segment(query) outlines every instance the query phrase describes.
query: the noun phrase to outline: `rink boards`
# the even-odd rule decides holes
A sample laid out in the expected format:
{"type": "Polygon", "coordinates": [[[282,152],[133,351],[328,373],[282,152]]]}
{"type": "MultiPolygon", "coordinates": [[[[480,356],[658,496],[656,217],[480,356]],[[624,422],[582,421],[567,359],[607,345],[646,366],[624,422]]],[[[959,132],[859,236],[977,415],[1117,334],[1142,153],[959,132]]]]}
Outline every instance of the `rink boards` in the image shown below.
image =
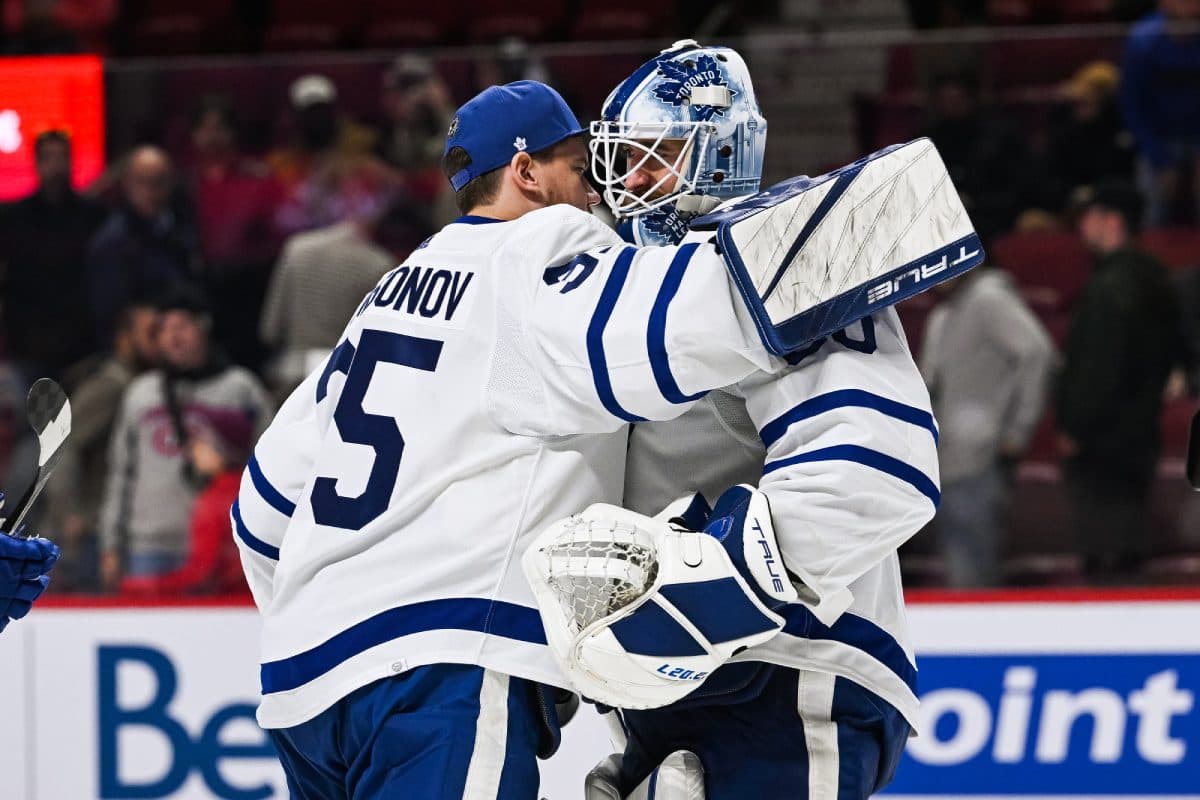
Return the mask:
{"type": "MultiPolygon", "coordinates": [[[[909,607],[919,658],[923,735],[913,740],[888,794],[892,797],[1200,797],[1200,592],[1133,594],[927,596],[909,607]]],[[[4,797],[46,800],[69,798],[223,798],[245,800],[287,797],[283,779],[253,716],[257,693],[257,615],[250,606],[194,603],[168,607],[44,607],[0,636],[0,775],[5,776],[4,797]]],[[[564,731],[564,747],[543,769],[543,795],[552,800],[581,798],[581,775],[609,751],[606,727],[593,715],[581,717],[564,731]]]]}

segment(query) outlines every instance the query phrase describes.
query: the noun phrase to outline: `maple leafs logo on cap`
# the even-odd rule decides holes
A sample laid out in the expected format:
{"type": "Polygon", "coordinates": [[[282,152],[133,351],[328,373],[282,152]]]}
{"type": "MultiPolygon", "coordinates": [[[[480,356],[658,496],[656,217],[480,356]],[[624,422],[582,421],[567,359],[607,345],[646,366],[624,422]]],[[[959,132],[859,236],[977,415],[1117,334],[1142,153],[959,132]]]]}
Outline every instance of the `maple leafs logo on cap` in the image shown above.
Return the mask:
{"type": "MultiPolygon", "coordinates": [[[[654,88],[654,95],[662,101],[674,106],[681,106],[690,96],[693,88],[701,86],[729,86],[716,60],[711,55],[701,55],[693,60],[689,59],[682,63],[674,61],[662,61],[658,67],[664,78],[654,88]]],[[[724,115],[724,108],[702,105],[695,105],[695,115],[698,121],[707,121],[717,114],[724,115]]],[[[730,97],[738,93],[730,89],[730,97]]]]}
{"type": "Polygon", "coordinates": [[[459,116],[455,116],[452,120],[449,126],[447,133],[447,138],[451,138],[454,137],[458,130],[460,122],[459,116]]]}

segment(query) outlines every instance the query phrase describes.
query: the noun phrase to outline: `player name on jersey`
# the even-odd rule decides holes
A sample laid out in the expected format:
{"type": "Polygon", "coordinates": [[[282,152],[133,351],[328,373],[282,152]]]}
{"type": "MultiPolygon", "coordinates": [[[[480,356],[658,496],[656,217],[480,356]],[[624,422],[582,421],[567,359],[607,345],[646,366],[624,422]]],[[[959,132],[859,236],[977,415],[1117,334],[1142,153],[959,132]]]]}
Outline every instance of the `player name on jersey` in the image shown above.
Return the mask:
{"type": "Polygon", "coordinates": [[[387,273],[365,298],[356,312],[357,317],[372,308],[389,308],[393,311],[419,316],[429,321],[450,323],[460,308],[474,277],[473,272],[414,265],[402,265],[387,273]]]}

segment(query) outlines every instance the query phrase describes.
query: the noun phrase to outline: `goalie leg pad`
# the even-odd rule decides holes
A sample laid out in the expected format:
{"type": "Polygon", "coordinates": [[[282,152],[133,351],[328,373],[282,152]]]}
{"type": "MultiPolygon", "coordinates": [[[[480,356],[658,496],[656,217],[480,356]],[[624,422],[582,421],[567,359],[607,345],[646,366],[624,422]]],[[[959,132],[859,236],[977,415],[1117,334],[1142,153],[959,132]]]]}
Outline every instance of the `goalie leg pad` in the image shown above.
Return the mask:
{"type": "Polygon", "coordinates": [[[620,755],[611,755],[590,772],[585,781],[585,800],[705,800],[704,779],[704,770],[698,756],[686,750],[672,752],[641,784],[623,798],[619,791],[620,755]]]}

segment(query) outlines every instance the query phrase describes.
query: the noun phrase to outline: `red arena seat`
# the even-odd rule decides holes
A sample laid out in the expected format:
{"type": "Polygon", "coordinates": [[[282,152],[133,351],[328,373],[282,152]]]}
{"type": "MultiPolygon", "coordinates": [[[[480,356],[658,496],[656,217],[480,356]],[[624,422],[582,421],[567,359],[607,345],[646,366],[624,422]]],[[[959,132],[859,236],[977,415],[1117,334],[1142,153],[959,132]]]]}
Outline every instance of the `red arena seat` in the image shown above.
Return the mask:
{"type": "Polygon", "coordinates": [[[1082,289],[1090,270],[1090,255],[1078,237],[1072,233],[1047,231],[1026,233],[1015,233],[996,239],[989,251],[992,263],[1009,271],[1020,287],[1043,287],[1057,291],[1063,309],[1068,307],[1082,289]]]}
{"type": "Polygon", "coordinates": [[[364,21],[361,39],[366,46],[378,48],[388,47],[437,45],[458,38],[464,21],[457,5],[453,3],[414,4],[406,0],[362,0],[364,21]]]}
{"type": "Polygon", "coordinates": [[[1140,237],[1141,245],[1171,268],[1182,268],[1200,266],[1200,229],[1192,228],[1167,228],[1146,230],[1140,237]]]}
{"type": "Polygon", "coordinates": [[[671,16],[671,5],[663,3],[648,3],[643,0],[582,0],[573,29],[571,38],[581,41],[613,39],[632,39],[651,38],[661,34],[671,16]]]}
{"type": "Polygon", "coordinates": [[[264,36],[264,49],[278,51],[321,50],[334,49],[346,43],[361,21],[361,11],[357,0],[343,0],[333,3],[322,0],[288,0],[274,2],[272,16],[264,36]]]}
{"type": "Polygon", "coordinates": [[[220,34],[229,24],[233,15],[233,0],[146,0],[142,5],[140,17],[133,23],[130,31],[132,49],[142,55],[171,55],[219,50],[220,34]]]}
{"type": "Polygon", "coordinates": [[[564,24],[566,15],[565,4],[551,0],[526,0],[520,3],[514,3],[507,0],[472,0],[467,33],[468,39],[475,42],[489,42],[508,36],[515,36],[531,41],[541,40],[554,33],[564,24]]]}

